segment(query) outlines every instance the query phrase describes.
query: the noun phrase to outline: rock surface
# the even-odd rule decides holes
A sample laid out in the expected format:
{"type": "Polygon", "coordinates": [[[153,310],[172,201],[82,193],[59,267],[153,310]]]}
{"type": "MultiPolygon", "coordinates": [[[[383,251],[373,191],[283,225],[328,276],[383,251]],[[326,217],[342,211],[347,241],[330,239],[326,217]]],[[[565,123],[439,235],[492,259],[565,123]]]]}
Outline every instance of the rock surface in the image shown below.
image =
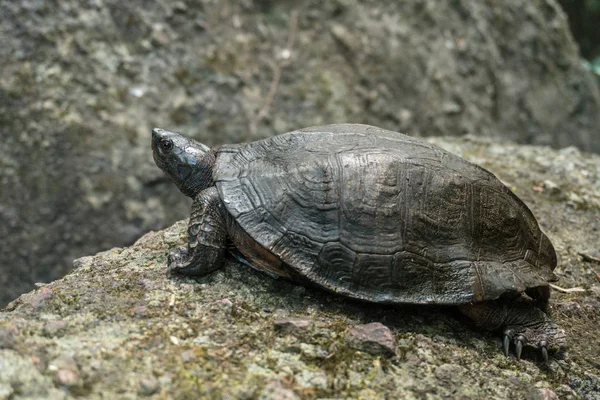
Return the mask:
{"type": "Polygon", "coordinates": [[[274,321],[273,326],[278,330],[282,332],[291,333],[302,333],[307,331],[311,328],[313,324],[311,320],[303,318],[280,318],[274,321]]]}
{"type": "Polygon", "coordinates": [[[396,354],[396,341],[391,330],[384,325],[378,322],[374,322],[368,324],[360,325],[350,328],[346,336],[345,340],[348,346],[368,353],[374,355],[378,355],[391,356],[396,354]]]}
{"type": "Polygon", "coordinates": [[[72,259],[117,245],[130,244],[145,231],[160,228],[186,216],[189,205],[152,163],[149,147],[150,128],[156,126],[183,131],[210,145],[251,140],[306,126],[339,122],[361,122],[421,135],[456,135],[471,134],[509,137],[516,141],[564,146],[570,144],[599,152],[600,101],[597,87],[581,65],[565,17],[554,0],[507,0],[502,2],[414,0],[400,2],[393,0],[305,2],[245,1],[165,1],[125,2],[117,0],[72,1],[25,0],[0,2],[0,134],[5,151],[0,152],[0,288],[0,305],[41,283],[63,276],[72,259]],[[264,107],[277,65],[284,66],[271,107],[264,107]],[[293,45],[287,49],[290,30],[295,31],[293,45]],[[298,17],[295,30],[290,28],[295,9],[298,17]]]}
{"type": "Polygon", "coordinates": [[[562,288],[580,287],[587,291],[566,293],[553,289],[549,312],[567,332],[570,347],[567,353],[544,364],[529,352],[521,362],[502,354],[500,340],[494,335],[477,331],[457,312],[445,307],[385,307],[350,301],[335,295],[274,279],[229,259],[224,267],[208,276],[196,279],[166,276],[167,251],[185,240],[185,220],[165,230],[146,234],[131,247],[114,249],[76,260],[73,273],[20,297],[0,313],[0,394],[11,400],[31,398],[66,399],[84,395],[88,398],[131,398],[178,399],[182,398],[289,399],[343,398],[360,399],[407,398],[478,398],[515,399],[570,398],[599,399],[600,375],[600,298],[597,291],[599,266],[583,260],[577,253],[600,244],[600,156],[585,154],[573,148],[558,150],[471,138],[430,140],[493,171],[529,205],[557,249],[560,261],[557,270],[562,288]],[[349,348],[344,339],[353,326],[379,322],[389,327],[396,342],[397,356],[393,358],[375,356],[349,348]],[[290,335],[275,328],[275,321],[283,318],[308,320],[312,326],[301,335],[290,335]]]}

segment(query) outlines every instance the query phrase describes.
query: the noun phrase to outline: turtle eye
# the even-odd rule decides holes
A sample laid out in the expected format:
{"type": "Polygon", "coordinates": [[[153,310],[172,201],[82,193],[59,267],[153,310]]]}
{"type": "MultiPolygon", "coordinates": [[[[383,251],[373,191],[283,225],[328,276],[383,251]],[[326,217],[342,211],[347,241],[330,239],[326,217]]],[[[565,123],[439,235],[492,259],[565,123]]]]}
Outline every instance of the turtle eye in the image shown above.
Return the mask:
{"type": "Polygon", "coordinates": [[[173,147],[173,143],[171,139],[163,139],[160,141],[160,145],[163,151],[167,152],[171,150],[173,147]]]}

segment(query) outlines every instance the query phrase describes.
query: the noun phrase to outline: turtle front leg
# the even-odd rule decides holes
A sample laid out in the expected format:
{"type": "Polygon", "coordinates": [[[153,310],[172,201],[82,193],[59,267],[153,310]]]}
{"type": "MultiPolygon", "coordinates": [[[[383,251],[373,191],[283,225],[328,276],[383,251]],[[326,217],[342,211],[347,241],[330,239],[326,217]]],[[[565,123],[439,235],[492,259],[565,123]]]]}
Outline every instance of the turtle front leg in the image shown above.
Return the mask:
{"type": "Polygon", "coordinates": [[[203,276],[220,267],[226,247],[227,237],[227,214],[214,186],[202,191],[196,196],[192,205],[191,214],[188,226],[188,244],[177,248],[168,255],[168,268],[170,272],[187,275],[203,276]]]}
{"type": "Polygon", "coordinates": [[[478,327],[490,331],[503,331],[503,346],[504,352],[508,357],[511,340],[514,344],[516,357],[520,359],[523,347],[527,346],[539,349],[545,361],[548,361],[548,350],[559,351],[566,347],[566,339],[564,330],[560,329],[546,314],[529,300],[522,297],[514,299],[498,300],[469,305],[459,306],[460,311],[474,321],[478,327]]]}

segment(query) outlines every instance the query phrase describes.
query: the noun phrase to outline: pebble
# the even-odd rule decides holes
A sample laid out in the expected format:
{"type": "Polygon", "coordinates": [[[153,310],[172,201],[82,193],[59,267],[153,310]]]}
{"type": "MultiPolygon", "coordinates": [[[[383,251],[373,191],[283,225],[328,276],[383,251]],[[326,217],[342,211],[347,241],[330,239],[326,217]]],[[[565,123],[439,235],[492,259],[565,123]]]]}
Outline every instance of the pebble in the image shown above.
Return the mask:
{"type": "Polygon", "coordinates": [[[378,322],[377,322],[356,326],[350,329],[347,334],[345,339],[348,346],[373,355],[385,355],[390,356],[396,354],[396,341],[390,329],[378,322]]]}
{"type": "Polygon", "coordinates": [[[189,363],[197,360],[198,357],[196,355],[193,350],[187,350],[181,353],[181,359],[183,363],[189,363]]]}
{"type": "Polygon", "coordinates": [[[567,400],[574,399],[578,397],[574,390],[568,385],[564,384],[563,384],[559,386],[558,386],[555,391],[558,397],[563,400],[567,400]]]}
{"type": "Polygon", "coordinates": [[[150,378],[144,378],[140,379],[139,383],[139,387],[138,394],[142,395],[143,396],[150,396],[156,393],[160,388],[159,382],[154,378],[152,377],[150,378]]]}
{"type": "Polygon", "coordinates": [[[142,319],[143,318],[147,318],[149,315],[149,311],[147,306],[141,305],[137,305],[131,309],[131,314],[133,317],[142,319]]]}
{"type": "Polygon", "coordinates": [[[225,298],[218,300],[218,303],[222,306],[226,308],[230,308],[233,307],[233,303],[230,299],[226,298],[225,298]]]}
{"type": "Polygon", "coordinates": [[[463,374],[465,370],[462,366],[455,364],[446,364],[441,365],[434,370],[434,373],[437,378],[441,380],[450,382],[455,381],[459,376],[463,374]]]}
{"type": "Polygon", "coordinates": [[[329,354],[327,351],[317,346],[305,343],[300,343],[299,347],[302,354],[308,358],[315,359],[326,359],[329,354]]]}
{"type": "Polygon", "coordinates": [[[74,371],[67,369],[59,369],[56,373],[56,380],[57,384],[61,386],[65,386],[71,388],[82,385],[82,382],[78,373],[74,371]]]}
{"type": "Polygon", "coordinates": [[[555,392],[550,389],[546,388],[543,388],[539,389],[540,399],[541,400],[559,400],[558,396],[555,392]]]}
{"type": "Polygon", "coordinates": [[[18,332],[16,328],[10,327],[0,326],[0,349],[11,349],[15,347],[16,341],[16,337],[18,332]]]}
{"type": "Polygon", "coordinates": [[[295,400],[299,399],[297,395],[291,390],[284,387],[279,380],[275,380],[270,382],[269,382],[261,392],[258,397],[259,400],[295,400]]]}
{"type": "Polygon", "coordinates": [[[304,332],[308,330],[312,327],[312,321],[307,319],[299,318],[280,318],[274,321],[274,326],[277,330],[288,333],[299,333],[304,332]]]}
{"type": "Polygon", "coordinates": [[[65,329],[67,325],[66,321],[62,320],[52,321],[48,322],[44,325],[42,330],[42,334],[47,337],[56,337],[61,336],[65,329]]]}
{"type": "Polygon", "coordinates": [[[32,295],[27,297],[24,301],[24,304],[30,305],[35,311],[39,311],[51,300],[54,295],[53,291],[49,288],[45,287],[41,287],[37,292],[32,295]]]}

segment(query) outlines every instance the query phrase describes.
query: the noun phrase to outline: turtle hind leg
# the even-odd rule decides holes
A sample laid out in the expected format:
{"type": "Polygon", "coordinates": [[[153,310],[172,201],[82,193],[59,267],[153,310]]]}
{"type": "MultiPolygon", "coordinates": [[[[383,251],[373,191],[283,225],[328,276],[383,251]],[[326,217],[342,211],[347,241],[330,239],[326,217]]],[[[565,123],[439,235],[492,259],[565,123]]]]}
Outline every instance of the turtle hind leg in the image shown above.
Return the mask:
{"type": "Polygon", "coordinates": [[[566,342],[564,330],[560,329],[548,316],[545,312],[538,308],[532,300],[523,296],[512,299],[502,299],[474,304],[459,306],[460,311],[474,321],[478,327],[490,331],[501,331],[503,335],[503,349],[507,356],[512,342],[515,347],[515,354],[519,360],[524,346],[535,348],[539,349],[544,360],[548,360],[548,350],[559,351],[566,347],[566,342]]]}
{"type": "Polygon", "coordinates": [[[187,275],[201,276],[210,273],[221,266],[227,242],[227,214],[218,195],[216,187],[210,187],[199,193],[194,200],[188,227],[188,244],[177,248],[168,255],[168,268],[170,272],[187,275]]]}

